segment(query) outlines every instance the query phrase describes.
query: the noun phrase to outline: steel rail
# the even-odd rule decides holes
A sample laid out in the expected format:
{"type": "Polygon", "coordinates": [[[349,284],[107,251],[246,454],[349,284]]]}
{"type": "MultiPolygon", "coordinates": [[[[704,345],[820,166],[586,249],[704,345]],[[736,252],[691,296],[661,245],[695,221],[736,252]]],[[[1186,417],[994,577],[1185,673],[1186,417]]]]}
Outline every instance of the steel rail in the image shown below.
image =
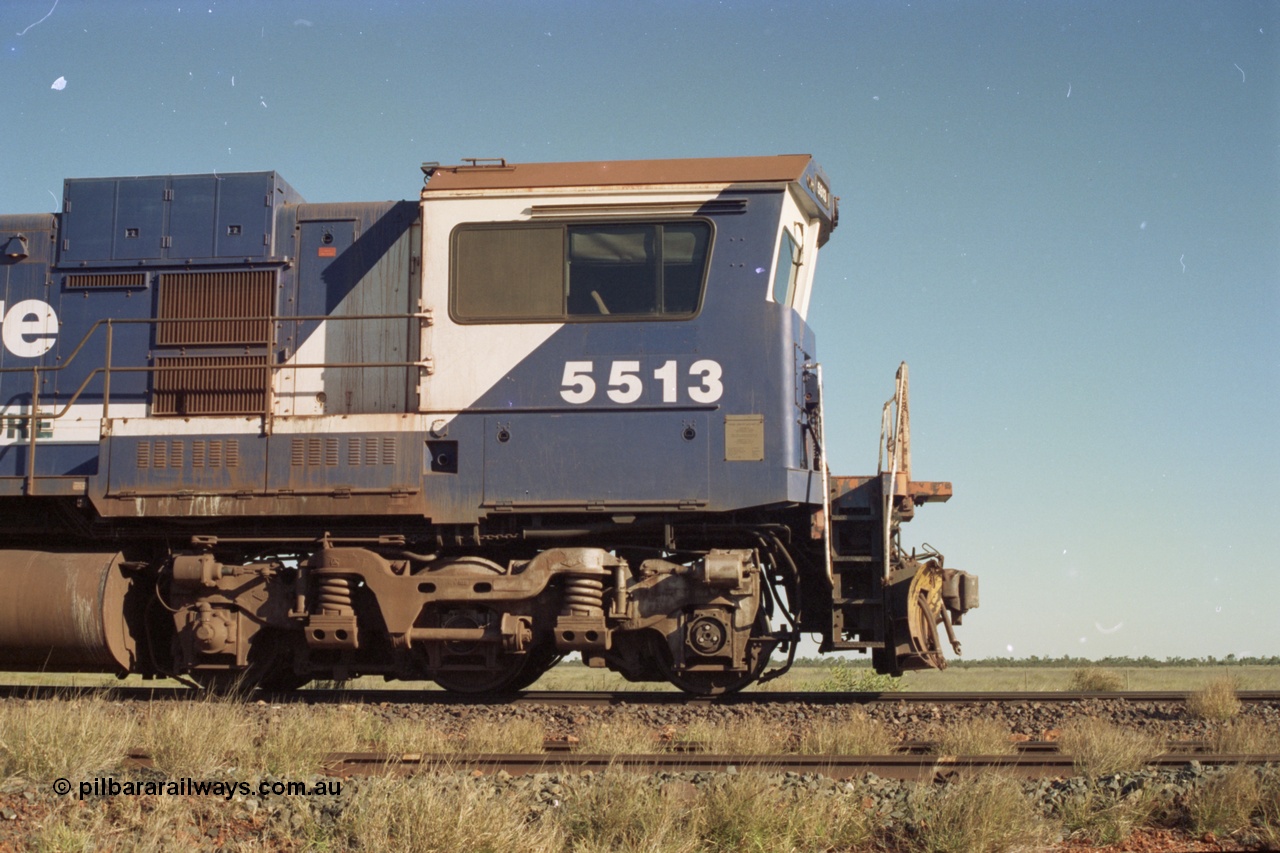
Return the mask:
{"type": "MultiPolygon", "coordinates": [[[[351,752],[331,753],[322,760],[319,770],[326,776],[407,776],[448,773],[499,774],[517,775],[618,771],[656,773],[735,773],[746,771],[819,775],[842,779],[871,775],[904,781],[931,782],[962,774],[994,771],[1024,779],[1067,778],[1084,774],[1070,755],[1035,750],[1009,755],[950,755],[903,753],[883,755],[715,754],[688,751],[624,754],[601,754],[555,750],[538,753],[501,754],[491,753],[393,753],[351,752]]],[[[1143,766],[1149,769],[1187,769],[1198,767],[1280,765],[1280,755],[1169,753],[1150,758],[1143,766]]],[[[154,759],[144,750],[131,750],[123,763],[127,769],[155,769],[154,759]]]]}
{"type": "MultiPolygon", "coordinates": [[[[270,700],[276,703],[450,705],[454,706],[525,705],[571,706],[643,706],[806,705],[810,706],[863,705],[955,705],[1029,703],[1062,704],[1103,701],[1181,703],[1195,691],[1055,692],[806,692],[749,691],[721,696],[696,696],[672,690],[605,692],[579,691],[525,691],[513,694],[463,695],[436,689],[378,689],[306,689],[283,693],[253,692],[247,698],[270,700]]],[[[0,684],[0,698],[50,699],[68,695],[107,694],[113,699],[145,701],[155,699],[189,700],[202,698],[206,694],[179,686],[111,686],[89,687],[0,684]]],[[[1236,696],[1245,704],[1280,703],[1280,691],[1241,691],[1236,696]]]]}
{"type": "MultiPolygon", "coordinates": [[[[1009,755],[984,755],[966,756],[905,754],[854,756],[828,755],[746,755],[702,754],[697,752],[605,755],[568,752],[532,754],[429,754],[334,753],[324,763],[325,774],[337,776],[398,775],[468,771],[486,774],[578,773],[617,770],[637,772],[740,772],[746,770],[771,773],[815,774],[840,778],[858,777],[870,773],[885,778],[922,782],[978,771],[996,771],[1026,779],[1058,778],[1081,775],[1072,756],[1032,752],[1009,755]]],[[[1199,754],[1164,754],[1145,762],[1148,768],[1179,769],[1194,766],[1260,766],[1280,764],[1280,755],[1199,754]]]]}

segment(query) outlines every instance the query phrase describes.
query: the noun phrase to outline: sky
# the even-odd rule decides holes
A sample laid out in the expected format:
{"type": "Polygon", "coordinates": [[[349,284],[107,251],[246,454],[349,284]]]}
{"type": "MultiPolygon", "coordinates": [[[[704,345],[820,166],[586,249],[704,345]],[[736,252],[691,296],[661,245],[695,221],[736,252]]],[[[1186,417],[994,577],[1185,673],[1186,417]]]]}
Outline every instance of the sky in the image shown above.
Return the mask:
{"type": "Polygon", "coordinates": [[[5,0],[0,18],[0,213],[56,210],[64,177],[277,170],[310,202],[417,198],[421,162],[497,156],[520,162],[813,153],[841,201],[841,223],[820,256],[810,317],[824,369],[830,466],[836,474],[874,473],[881,411],[900,360],[911,366],[914,479],[953,481],[952,501],[924,507],[904,532],[904,543],[929,543],[981,579],[981,605],[959,629],[967,657],[1279,655],[1280,498],[1280,4],[1272,2],[1015,2],[758,2],[754,0],[633,2],[356,2],[352,0],[5,0]]]}

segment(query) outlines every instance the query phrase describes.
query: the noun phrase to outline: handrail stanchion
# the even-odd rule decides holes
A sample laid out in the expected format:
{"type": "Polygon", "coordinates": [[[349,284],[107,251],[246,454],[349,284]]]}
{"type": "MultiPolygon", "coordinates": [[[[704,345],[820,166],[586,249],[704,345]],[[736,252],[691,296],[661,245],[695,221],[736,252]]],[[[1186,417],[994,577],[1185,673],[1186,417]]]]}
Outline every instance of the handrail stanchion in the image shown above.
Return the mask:
{"type": "Polygon", "coordinates": [[[275,364],[277,348],[277,323],[273,311],[269,320],[269,341],[265,368],[263,372],[266,387],[264,395],[265,409],[263,420],[263,427],[264,435],[268,436],[272,435],[274,410],[274,386],[275,364]]]}
{"type": "Polygon", "coordinates": [[[36,438],[39,428],[38,422],[39,388],[40,375],[38,366],[32,366],[32,373],[33,381],[32,386],[31,405],[27,426],[29,447],[27,461],[26,492],[28,496],[35,494],[35,468],[36,438]]]}
{"type": "Polygon", "coordinates": [[[103,385],[103,408],[101,432],[105,436],[109,422],[109,407],[111,384],[111,372],[113,345],[113,321],[108,317],[106,324],[105,366],[103,385]]]}

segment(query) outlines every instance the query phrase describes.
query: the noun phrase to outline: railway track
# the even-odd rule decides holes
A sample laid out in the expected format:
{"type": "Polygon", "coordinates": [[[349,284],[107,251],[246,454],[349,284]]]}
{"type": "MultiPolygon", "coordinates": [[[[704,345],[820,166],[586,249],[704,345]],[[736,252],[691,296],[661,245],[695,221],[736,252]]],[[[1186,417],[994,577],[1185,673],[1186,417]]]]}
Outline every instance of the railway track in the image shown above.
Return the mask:
{"type": "MultiPolygon", "coordinates": [[[[675,691],[625,691],[621,692],[559,691],[525,691],[517,694],[466,696],[438,690],[393,689],[367,689],[345,690],[313,689],[286,693],[253,692],[244,698],[278,703],[343,704],[470,705],[629,706],[719,706],[771,704],[825,706],[886,704],[937,705],[1024,703],[1062,704],[1087,701],[1159,702],[1172,703],[1185,701],[1191,691],[1057,692],[781,692],[753,691],[715,697],[693,696],[675,691]]],[[[205,694],[183,687],[73,687],[17,685],[0,685],[0,698],[52,699],[70,695],[105,696],[122,701],[183,700],[202,699],[205,694]]],[[[1241,691],[1236,696],[1245,704],[1280,703],[1279,691],[1241,691]]]]}
{"type": "MultiPolygon", "coordinates": [[[[1077,775],[1071,756],[1032,753],[998,756],[887,755],[883,756],[719,755],[690,753],[670,754],[592,755],[554,754],[534,755],[389,756],[372,754],[349,754],[333,756],[325,771],[332,775],[381,775],[389,772],[409,774],[442,770],[465,770],[516,775],[531,773],[600,771],[615,769],[650,772],[733,772],[753,770],[777,773],[817,774],[845,778],[871,773],[884,778],[924,782],[958,773],[997,770],[1023,778],[1053,778],[1077,775]]],[[[1234,755],[1165,755],[1152,760],[1147,766],[1154,768],[1181,768],[1196,760],[1201,766],[1228,765],[1256,766],[1280,763],[1280,755],[1260,756],[1234,755]]]]}
{"type": "MultiPolygon", "coordinates": [[[[927,782],[960,774],[994,770],[1025,779],[1059,778],[1079,775],[1074,758],[1058,752],[1056,744],[1043,742],[1023,743],[1014,755],[939,755],[931,744],[906,744],[901,752],[888,755],[809,755],[787,754],[741,755],[706,753],[694,748],[654,753],[592,754],[574,752],[566,744],[550,742],[542,753],[496,754],[456,753],[434,754],[410,753],[332,753],[322,762],[322,774],[335,777],[398,775],[468,772],[486,774],[582,773],[615,770],[652,773],[739,772],[747,770],[771,773],[815,774],[843,779],[872,773],[880,777],[905,781],[927,782]]],[[[1152,769],[1178,769],[1193,766],[1260,766],[1280,764],[1280,755],[1217,754],[1195,750],[1196,744],[1179,744],[1188,751],[1170,752],[1150,759],[1145,765],[1152,769]]],[[[125,766],[136,768],[151,768],[154,762],[144,751],[131,751],[125,766]]]]}

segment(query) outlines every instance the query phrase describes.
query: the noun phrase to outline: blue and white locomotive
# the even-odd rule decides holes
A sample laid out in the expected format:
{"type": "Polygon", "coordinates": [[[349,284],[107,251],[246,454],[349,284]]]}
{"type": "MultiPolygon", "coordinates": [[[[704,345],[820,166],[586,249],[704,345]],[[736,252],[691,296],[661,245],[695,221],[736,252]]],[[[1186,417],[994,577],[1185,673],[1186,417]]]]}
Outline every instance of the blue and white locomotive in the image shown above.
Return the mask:
{"type": "Polygon", "coordinates": [[[488,692],[525,688],[568,652],[636,681],[665,680],[696,694],[736,690],[764,676],[775,651],[793,657],[801,634],[817,634],[822,650],[869,649],[880,672],[944,665],[938,636],[977,603],[977,578],[900,546],[898,528],[922,502],[949,498],[950,484],[910,480],[905,367],[886,412],[880,473],[869,477],[831,477],[825,463],[820,369],[807,316],[817,255],[837,224],[836,200],[810,156],[532,164],[477,160],[458,166],[427,165],[419,201],[308,204],[275,172],[66,180],[61,213],[0,217],[0,669],[112,671],[284,689],[362,674],[433,680],[451,691],[488,692]]]}

